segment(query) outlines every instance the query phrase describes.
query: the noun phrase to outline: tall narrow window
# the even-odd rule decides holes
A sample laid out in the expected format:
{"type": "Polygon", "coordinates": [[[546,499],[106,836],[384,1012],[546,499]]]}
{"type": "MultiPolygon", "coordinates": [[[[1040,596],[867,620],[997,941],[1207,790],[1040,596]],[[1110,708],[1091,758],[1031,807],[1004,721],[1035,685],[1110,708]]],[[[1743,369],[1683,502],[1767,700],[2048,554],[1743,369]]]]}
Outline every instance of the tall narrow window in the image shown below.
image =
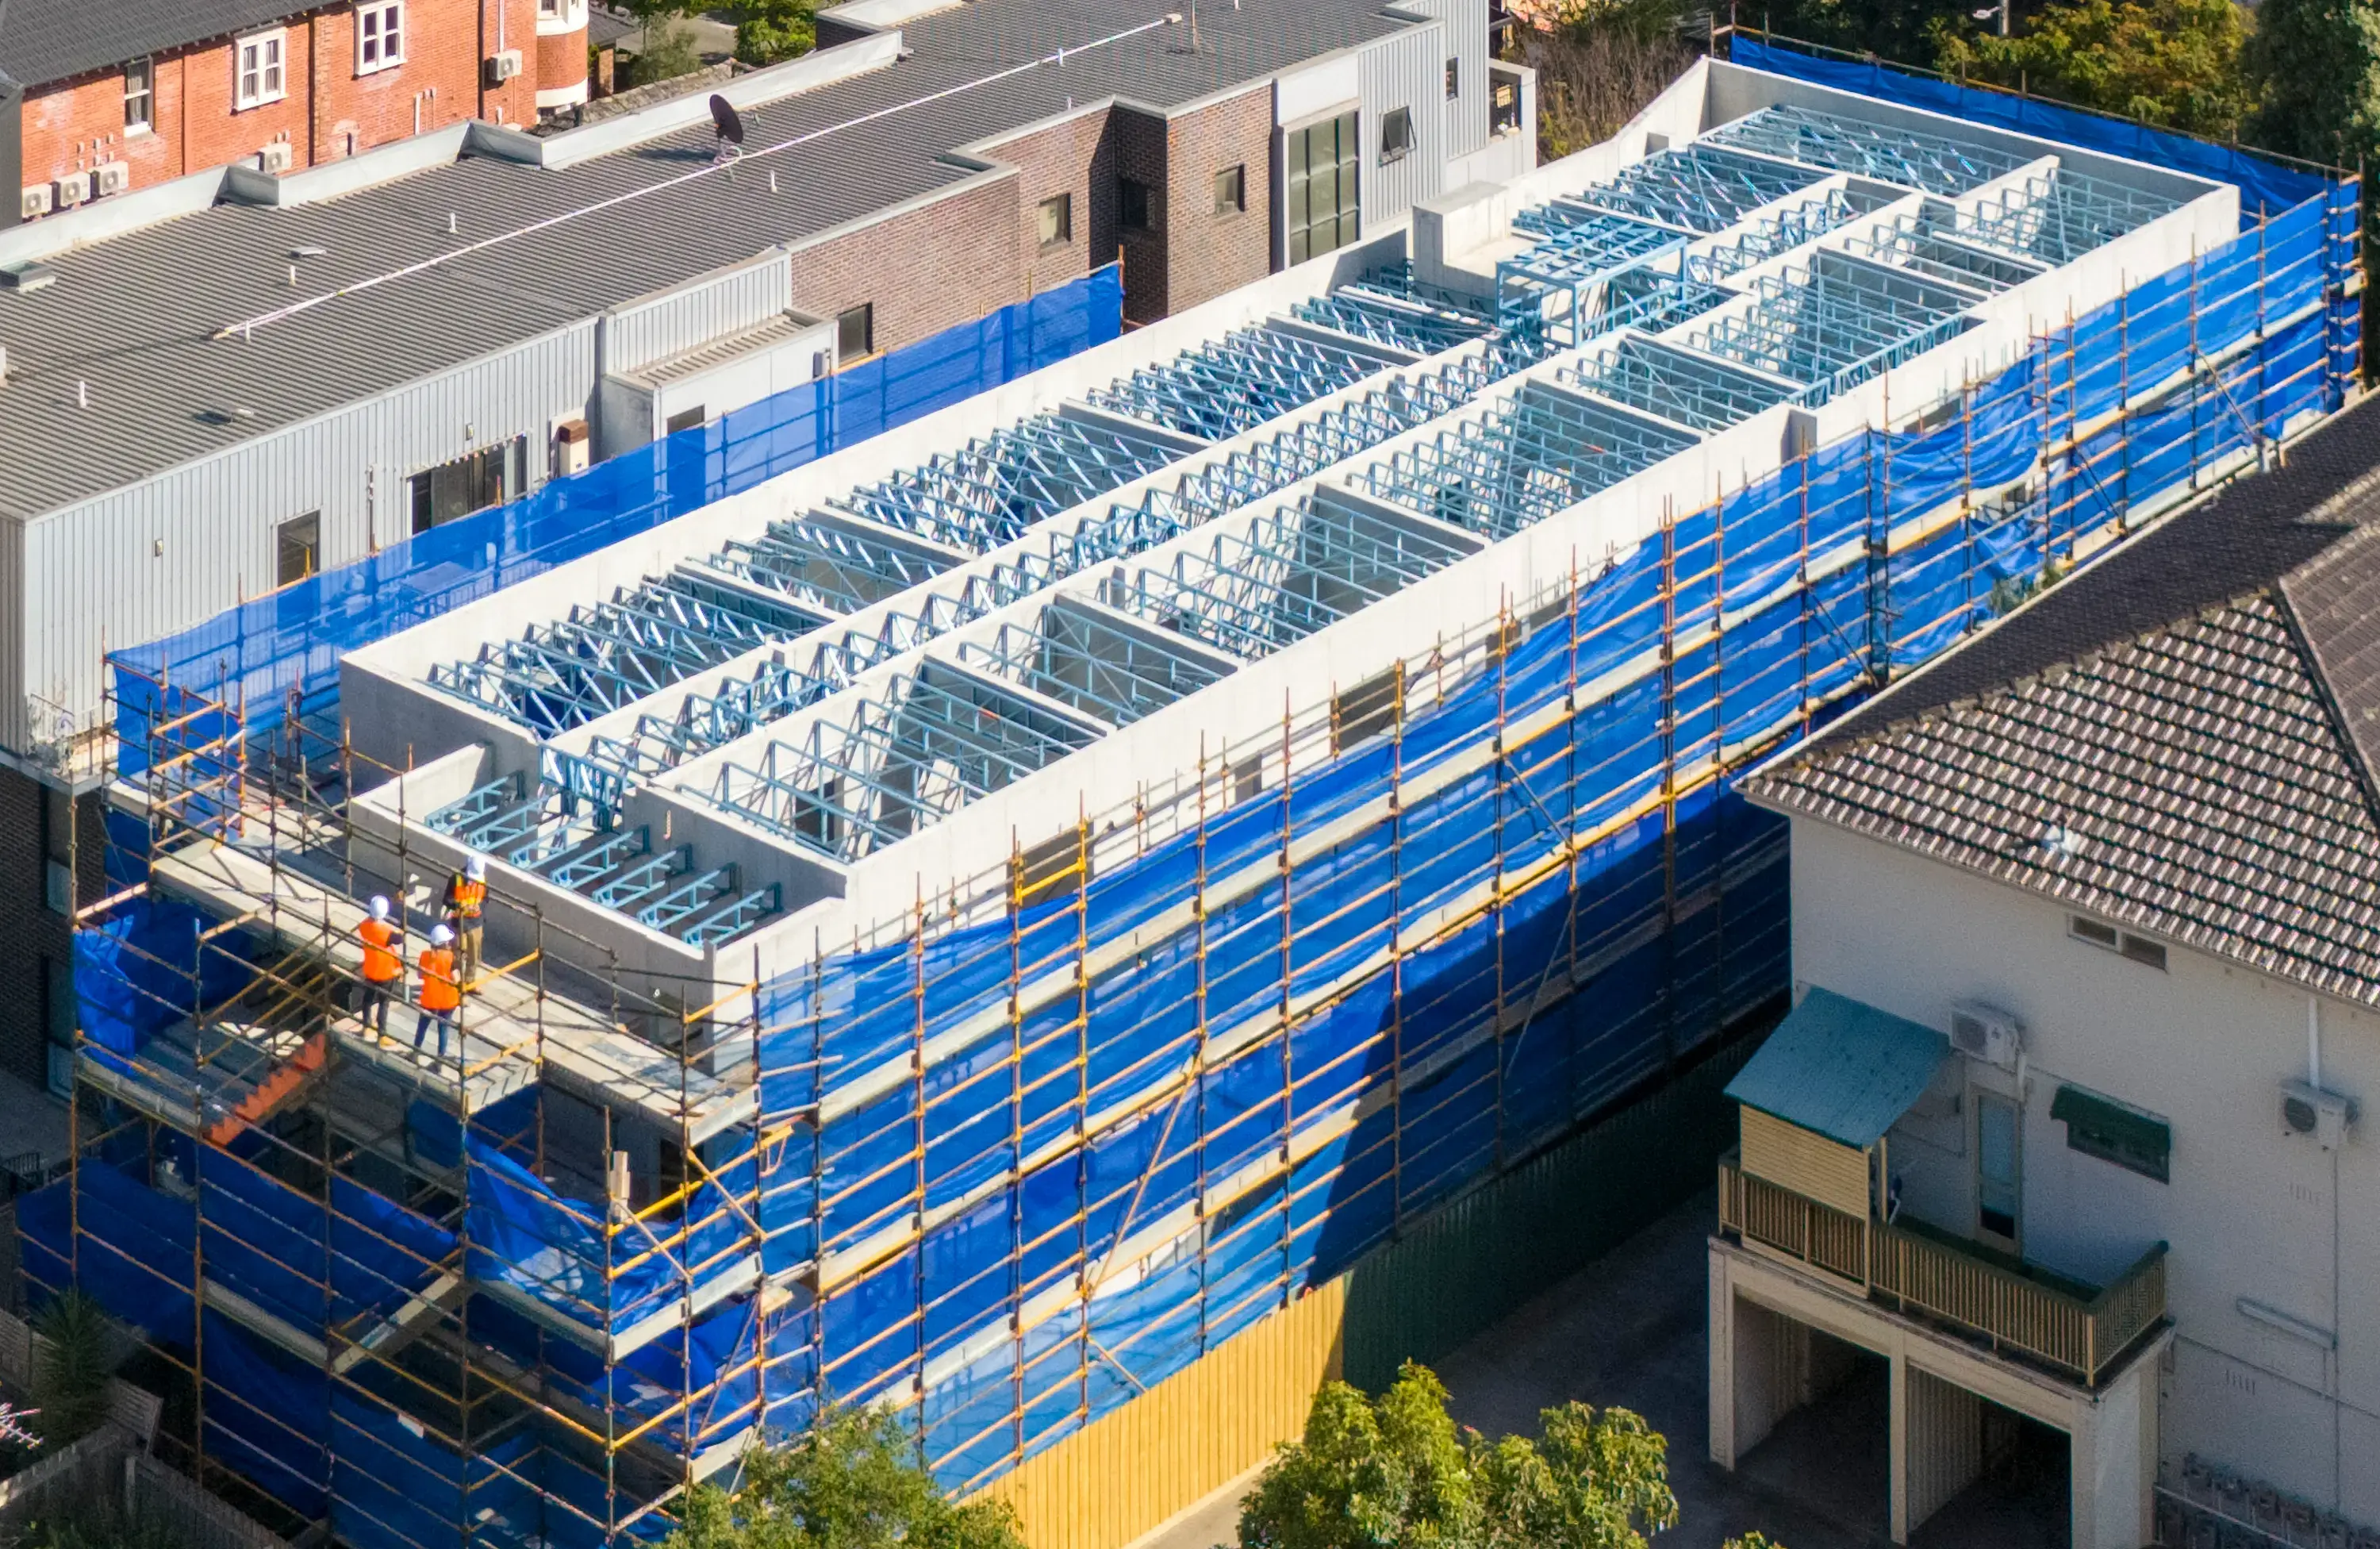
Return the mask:
{"type": "Polygon", "coordinates": [[[841,312],[837,319],[837,354],[840,361],[848,362],[872,354],[874,350],[872,303],[864,303],[841,312]]]}
{"type": "Polygon", "coordinates": [[[1980,1236],[2015,1250],[2020,1240],[2021,1203],[2021,1109],[2006,1096],[1978,1092],[1976,1104],[1977,1223],[1980,1236]]]}
{"type": "Polygon", "coordinates": [[[285,31],[277,29],[239,39],[235,49],[236,67],[235,108],[247,109],[281,100],[285,94],[285,31]]]}
{"type": "Polygon", "coordinates": [[[154,64],[151,58],[141,58],[126,65],[124,76],[125,128],[128,133],[148,132],[153,124],[154,104],[154,64]]]}
{"type": "Polygon", "coordinates": [[[357,75],[366,75],[399,65],[405,59],[403,0],[370,0],[357,9],[357,75]]]}
{"type": "Polygon", "coordinates": [[[1352,113],[1286,132],[1283,222],[1288,262],[1295,263],[1349,244],[1360,237],[1358,115],[1352,113]]]}
{"type": "Polygon", "coordinates": [[[320,514],[315,512],[284,521],[276,529],[277,585],[285,587],[314,574],[319,567],[320,514]]]}
{"type": "Polygon", "coordinates": [[[1444,96],[1450,100],[1457,98],[1460,93],[1460,62],[1458,58],[1448,58],[1444,67],[1444,96]]]}

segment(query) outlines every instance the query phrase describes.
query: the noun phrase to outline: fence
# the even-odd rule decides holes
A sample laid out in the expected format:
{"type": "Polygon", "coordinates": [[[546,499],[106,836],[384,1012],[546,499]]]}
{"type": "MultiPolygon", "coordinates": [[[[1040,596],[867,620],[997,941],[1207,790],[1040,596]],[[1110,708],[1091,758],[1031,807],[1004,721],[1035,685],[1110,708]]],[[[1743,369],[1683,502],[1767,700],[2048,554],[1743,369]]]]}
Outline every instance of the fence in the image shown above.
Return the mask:
{"type": "Polygon", "coordinates": [[[189,708],[159,684],[196,688],[246,706],[251,731],[278,727],[291,712],[334,731],[339,657],[352,651],[868,438],[1116,337],[1121,329],[1122,279],[1113,264],[978,320],[772,396],[545,485],[526,498],[447,523],[352,565],[322,573],[237,607],[173,638],[112,653],[111,660],[133,670],[118,675],[116,742],[121,768],[135,773],[157,726],[189,708]]]}

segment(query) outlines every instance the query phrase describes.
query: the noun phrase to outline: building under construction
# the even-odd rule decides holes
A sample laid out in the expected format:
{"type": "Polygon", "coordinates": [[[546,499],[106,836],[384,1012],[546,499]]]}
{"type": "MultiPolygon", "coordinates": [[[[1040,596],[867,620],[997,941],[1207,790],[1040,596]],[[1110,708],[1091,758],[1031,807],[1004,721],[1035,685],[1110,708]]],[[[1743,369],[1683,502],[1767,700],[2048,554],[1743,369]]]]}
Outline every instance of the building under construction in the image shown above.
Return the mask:
{"type": "MultiPolygon", "coordinates": [[[[2216,480],[2265,464],[2355,392],[2361,350],[2353,183],[2065,111],[1737,43],[1734,62],[1700,62],[1614,140],[1108,344],[344,656],[338,727],[273,714],[236,674],[173,680],[121,660],[110,899],[82,917],[77,1171],[22,1208],[29,1278],[91,1290],[188,1377],[186,1439],[203,1475],[240,1482],[353,1546],[638,1543],[665,1533],[676,1493],[802,1426],[822,1397],[897,1407],[953,1492],[1043,1482],[1027,1527],[1056,1541],[1062,1461],[1170,1379],[1269,1337],[1367,1252],[1694,1062],[1782,1000],[1787,969],[1783,830],[1729,794],[1731,773],[1933,656],[2216,480]],[[353,1013],[366,901],[397,897],[418,945],[447,873],[476,855],[492,885],[487,948],[452,1044],[400,1006],[384,1038],[353,1013]]],[[[1232,1477],[1275,1437],[1194,1435],[1188,1409],[1140,1433],[1232,1477]]],[[[1358,128],[1354,176],[1388,145],[1358,128]]]]}

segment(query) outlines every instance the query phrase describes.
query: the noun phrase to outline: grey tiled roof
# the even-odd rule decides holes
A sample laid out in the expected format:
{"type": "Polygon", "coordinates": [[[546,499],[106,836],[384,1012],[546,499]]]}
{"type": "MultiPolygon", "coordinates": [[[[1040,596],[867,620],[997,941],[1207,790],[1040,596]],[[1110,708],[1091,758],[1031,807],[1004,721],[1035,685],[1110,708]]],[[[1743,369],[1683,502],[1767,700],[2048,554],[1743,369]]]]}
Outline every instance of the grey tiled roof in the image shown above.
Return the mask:
{"type": "Polygon", "coordinates": [[[301,0],[0,0],[0,70],[26,86],[42,86],[122,64],[126,61],[224,36],[299,14],[305,7],[301,0]]]}
{"type": "Polygon", "coordinates": [[[1748,779],[1745,793],[1768,805],[1876,837],[2337,996],[2380,1005],[2380,810],[2369,755],[2380,743],[2380,418],[2368,407],[2350,413],[2309,441],[2291,470],[2253,477],[2075,577],[2024,611],[1748,779]]]}

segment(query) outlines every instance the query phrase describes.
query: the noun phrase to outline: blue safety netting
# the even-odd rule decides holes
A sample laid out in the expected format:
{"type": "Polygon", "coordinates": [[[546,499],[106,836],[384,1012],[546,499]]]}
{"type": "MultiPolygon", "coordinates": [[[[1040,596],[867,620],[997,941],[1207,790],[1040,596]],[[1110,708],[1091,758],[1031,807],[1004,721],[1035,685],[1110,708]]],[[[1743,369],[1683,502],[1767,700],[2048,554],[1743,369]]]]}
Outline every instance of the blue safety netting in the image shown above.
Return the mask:
{"type": "Polygon", "coordinates": [[[1556,1137],[1774,994],[1787,980],[1780,825],[1711,781],[1664,802],[1673,768],[1731,768],[1823,706],[1929,660],[2021,597],[2076,540],[2339,402],[2355,326],[2344,297],[2353,191],[2322,187],[2297,206],[2043,341],[1930,429],[1858,433],[1821,448],[1615,559],[1560,616],[1400,728],[1092,877],[1080,895],[991,921],[828,957],[767,987],[760,1084],[764,1115],[795,1114],[820,1099],[815,1251],[879,1260],[829,1291],[820,1310],[819,1376],[830,1390],[859,1398],[922,1384],[926,1447],[947,1485],[973,1484],[1184,1367],[1301,1286],[1333,1275],[1412,1216],[1556,1137]],[[1208,1185],[1287,1153],[1295,1164],[1203,1221],[1184,1214],[1208,1185]],[[1171,1218],[1190,1223],[1181,1237],[1110,1283],[1101,1271],[1120,1244],[1171,1218]],[[1095,1294],[1012,1337],[997,1337],[1037,1297],[1084,1275],[1095,1294]],[[1488,908],[1488,885],[1546,860],[1584,835],[1574,864],[1488,908]],[[1201,1039],[1283,1019],[1287,1024],[1183,1079],[1201,1039]],[[1497,1037],[1498,1011],[1542,982],[1575,994],[1497,1037]],[[1525,746],[1499,747],[1498,726],[1559,715],[1525,746]],[[1073,967],[1131,936],[1134,951],[1107,969],[1073,967]],[[922,1215],[930,1225],[893,1252],[871,1249],[922,1215]],[[1392,818],[1376,805],[1393,774],[1403,791],[1392,818]],[[1317,831],[1370,809],[1322,848],[1317,831]],[[941,1052],[911,1075],[918,1043],[941,1052]]]}
{"type": "MultiPolygon", "coordinates": [[[[2077,543],[2339,402],[2355,357],[2353,187],[2318,184],[2291,208],[2046,339],[1930,428],[1846,436],[1612,557],[1571,603],[1384,736],[1230,808],[1015,917],[827,957],[762,988],[759,1129],[672,1223],[625,1226],[532,1173],[533,1092],[461,1124],[423,1104],[407,1124],[418,1154],[464,1170],[469,1274],[504,1295],[473,1299],[468,1336],[542,1372],[557,1393],[685,1456],[804,1421],[821,1389],[853,1400],[917,1391],[919,1433],[945,1484],[976,1485],[1160,1382],[1457,1192],[1536,1152],[1774,997],[1789,980],[1783,824],[1734,795],[1730,777],[1750,757],[1985,625],[2077,543]],[[758,1254],[771,1272],[830,1262],[823,1300],[767,1311],[747,1293],[705,1301],[758,1254]],[[641,1325],[633,1348],[607,1362],[600,1348],[641,1325]]],[[[149,1326],[189,1328],[191,1255],[214,1232],[317,1252],[315,1216],[236,1155],[187,1160],[199,1201],[170,1198],[115,1166],[85,1165],[78,1195],[32,1195],[19,1207],[29,1274],[54,1286],[79,1246],[82,1277],[149,1326]]],[[[328,1488],[346,1540],[377,1546],[373,1521],[538,1510],[553,1543],[585,1525],[545,1496],[621,1509],[552,1445],[482,1447],[487,1476],[396,1405],[345,1392],[330,1397],[328,1484],[275,1453],[292,1488],[328,1488]]],[[[379,1312],[455,1249],[440,1228],[411,1220],[403,1254],[314,1280],[229,1257],[242,1296],[293,1318],[379,1312]]]]}
{"type": "Polygon", "coordinates": [[[217,1005],[251,979],[254,943],[243,932],[201,938],[212,922],[195,908],[171,900],[143,897],[129,901],[103,920],[74,932],[74,984],[81,1029],[87,1038],[107,1051],[136,1055],[156,1032],[206,1006],[217,1005]]]}
{"type": "Polygon", "coordinates": [[[191,713],[194,695],[240,705],[250,733],[279,726],[291,710],[319,722],[334,714],[341,655],[864,440],[1118,336],[1123,294],[1118,268],[1114,265],[811,384],[806,384],[544,486],[525,498],[446,523],[357,563],[326,571],[160,641],[115,652],[119,769],[129,774],[147,766],[152,728],[191,713]]]}
{"type": "Polygon", "coordinates": [[[1738,34],[1730,41],[1730,60],[1742,66],[2120,156],[2236,185],[2241,189],[2243,213],[2270,214],[2315,198],[2336,182],[2311,169],[2288,166],[2236,148],[2036,99],[1962,86],[1949,81],[1910,74],[1876,61],[1828,58],[1738,34]]]}

